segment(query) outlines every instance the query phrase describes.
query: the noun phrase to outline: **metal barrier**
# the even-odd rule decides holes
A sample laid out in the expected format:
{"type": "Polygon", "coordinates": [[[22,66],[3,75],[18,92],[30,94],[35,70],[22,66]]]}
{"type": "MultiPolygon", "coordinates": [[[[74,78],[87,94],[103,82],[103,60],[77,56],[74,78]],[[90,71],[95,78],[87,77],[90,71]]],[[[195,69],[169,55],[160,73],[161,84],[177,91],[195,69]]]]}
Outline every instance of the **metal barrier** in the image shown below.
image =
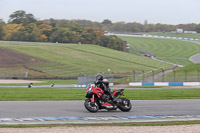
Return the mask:
{"type": "Polygon", "coordinates": [[[180,70],[172,69],[166,70],[163,69],[159,70],[145,71],[133,71],[132,82],[200,82],[200,70],[198,69],[195,71],[180,70]]]}
{"type": "MultiPolygon", "coordinates": [[[[86,75],[78,76],[78,80],[77,81],[78,83],[76,84],[81,85],[86,85],[92,83],[94,83],[96,79],[95,78],[96,74],[92,74],[90,75],[86,75]]],[[[112,74],[103,74],[105,80],[106,79],[110,82],[108,83],[113,83],[114,81],[114,75],[112,74]]]]}

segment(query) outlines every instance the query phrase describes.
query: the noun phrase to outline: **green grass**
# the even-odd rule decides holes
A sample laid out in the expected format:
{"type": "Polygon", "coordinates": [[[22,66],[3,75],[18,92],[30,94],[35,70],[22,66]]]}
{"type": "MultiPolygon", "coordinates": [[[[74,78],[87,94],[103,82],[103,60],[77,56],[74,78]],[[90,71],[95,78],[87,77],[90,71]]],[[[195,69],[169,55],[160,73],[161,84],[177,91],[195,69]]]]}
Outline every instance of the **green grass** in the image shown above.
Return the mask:
{"type": "Polygon", "coordinates": [[[151,32],[148,34],[155,35],[164,36],[177,37],[191,38],[193,38],[200,39],[200,33],[195,34],[189,33],[176,33],[164,32],[166,33],[160,32],[151,32]]]}
{"type": "MultiPolygon", "coordinates": [[[[52,87],[54,88],[0,88],[0,100],[3,101],[32,101],[51,100],[84,100],[85,98],[85,93],[86,89],[79,89],[73,88],[75,89],[58,88],[52,87]]],[[[144,90],[125,90],[124,95],[128,98],[133,100],[137,100],[158,99],[199,99],[200,97],[200,89],[160,89],[162,90],[152,89],[150,90],[148,89],[144,90]]]]}
{"type": "Polygon", "coordinates": [[[83,100],[84,98],[85,93],[85,89],[75,89],[57,88],[0,88],[0,100],[3,101],[30,101],[51,100],[83,100]]]}
{"type": "Polygon", "coordinates": [[[147,59],[129,54],[122,52],[99,46],[95,45],[85,45],[67,44],[37,43],[22,43],[0,42],[0,47],[4,47],[29,55],[39,58],[47,62],[28,66],[29,67],[41,71],[50,75],[62,77],[69,77],[76,76],[80,74],[88,74],[102,72],[107,72],[109,68],[113,72],[126,72],[134,70],[149,70],[158,68],[163,67],[168,67],[169,65],[149,59],[147,59]]]}
{"type": "Polygon", "coordinates": [[[165,126],[182,125],[187,125],[196,124],[200,124],[200,121],[170,121],[172,122],[168,121],[170,122],[133,122],[129,123],[131,122],[119,123],[114,123],[98,124],[93,123],[95,124],[47,124],[33,125],[35,124],[31,125],[28,124],[24,125],[0,125],[0,128],[34,128],[47,127],[51,128],[52,127],[89,127],[93,126],[91,127],[100,126],[165,126]]]}
{"type": "MultiPolygon", "coordinates": [[[[46,85],[51,85],[53,82],[55,85],[59,85],[72,84],[77,84],[77,80],[36,80],[39,81],[46,81],[43,83],[36,83],[32,84],[35,86],[46,85]]],[[[18,83],[20,84],[12,83],[0,83],[0,86],[26,86],[29,84],[27,83],[18,83]]]]}
{"type": "Polygon", "coordinates": [[[200,70],[200,63],[196,64],[193,64],[185,66],[185,67],[178,70],[176,71],[185,71],[186,70],[188,72],[197,72],[197,70],[200,70]]]}
{"type": "Polygon", "coordinates": [[[40,80],[43,81],[47,81],[44,83],[36,83],[36,85],[48,85],[52,83],[59,85],[72,84],[77,84],[77,80],[40,80]]]}
{"type": "Polygon", "coordinates": [[[193,63],[188,59],[192,56],[200,52],[200,46],[196,44],[189,42],[177,40],[166,39],[154,38],[136,37],[130,37],[118,36],[122,39],[125,40],[134,48],[151,53],[153,53],[156,57],[166,61],[182,65],[188,65],[193,63]]]}
{"type": "Polygon", "coordinates": [[[157,100],[160,99],[199,99],[200,97],[200,89],[164,89],[156,90],[152,89],[150,90],[126,90],[125,92],[125,96],[128,98],[133,99],[137,100],[136,99],[140,100],[153,99],[157,100]]]}
{"type": "MultiPolygon", "coordinates": [[[[187,81],[194,82],[200,82],[200,63],[196,64],[192,64],[188,65],[183,68],[181,68],[175,71],[175,74],[176,82],[185,82],[183,81],[187,82],[185,81],[189,82],[187,81]]],[[[165,80],[167,81],[171,81],[169,80],[173,81],[174,77],[174,72],[170,72],[172,73],[165,74],[165,80]]],[[[158,79],[158,81],[162,81],[162,77],[158,79]]]]}

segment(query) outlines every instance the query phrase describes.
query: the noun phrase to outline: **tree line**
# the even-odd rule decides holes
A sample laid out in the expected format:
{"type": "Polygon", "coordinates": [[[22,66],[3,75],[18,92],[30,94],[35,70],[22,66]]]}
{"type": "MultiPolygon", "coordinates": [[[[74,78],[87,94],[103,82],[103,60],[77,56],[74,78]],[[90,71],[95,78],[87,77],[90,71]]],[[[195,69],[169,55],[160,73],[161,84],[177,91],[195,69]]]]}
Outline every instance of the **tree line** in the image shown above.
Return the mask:
{"type": "Polygon", "coordinates": [[[89,20],[56,20],[58,24],[62,25],[68,23],[66,24],[72,25],[77,24],[82,27],[90,27],[99,29],[105,32],[105,31],[110,32],[128,32],[132,33],[137,32],[166,32],[175,31],[178,29],[182,29],[185,31],[198,31],[196,32],[200,33],[200,24],[191,23],[189,24],[181,24],[175,25],[156,23],[158,24],[148,24],[148,22],[146,19],[143,24],[135,22],[130,23],[122,22],[114,22],[114,24],[111,20],[107,19],[106,19],[101,22],[93,22],[89,20]]]}
{"type": "Polygon", "coordinates": [[[200,24],[190,23],[192,24],[181,24],[177,25],[163,24],[158,23],[156,24],[149,24],[146,19],[143,24],[135,22],[130,23],[120,22],[115,22],[113,23],[110,19],[106,19],[101,22],[93,22],[89,20],[56,20],[52,18],[44,20],[36,20],[33,14],[23,11],[22,9],[11,14],[7,23],[0,19],[0,40],[25,41],[36,41],[49,42],[68,43],[72,43],[93,44],[100,45],[106,47],[112,48],[117,50],[126,51],[126,44],[127,43],[115,36],[105,36],[104,33],[105,31],[110,32],[165,32],[176,31],[176,29],[181,29],[189,31],[196,31],[200,34],[200,24]]]}
{"type": "MultiPolygon", "coordinates": [[[[175,31],[178,29],[182,29],[185,31],[197,31],[199,34],[200,32],[200,23],[198,24],[193,23],[185,24],[172,25],[170,24],[163,24],[159,23],[155,24],[148,24],[148,21],[146,20],[145,19],[144,24],[138,23],[136,22],[128,23],[121,21],[123,22],[114,22],[114,23],[110,20],[109,19],[105,19],[104,21],[100,23],[98,22],[94,22],[87,20],[72,20],[75,22],[79,24],[79,25],[84,27],[87,26],[98,28],[102,30],[102,31],[115,32],[133,32],[131,33],[138,32],[166,32],[175,31]]],[[[68,22],[72,21],[70,20],[61,20],[60,22],[62,23],[63,21],[68,22]]]]}
{"type": "Polygon", "coordinates": [[[117,50],[124,51],[126,50],[126,42],[122,40],[116,36],[105,36],[103,31],[101,29],[90,26],[83,26],[79,25],[76,21],[70,20],[72,21],[62,21],[56,20],[52,18],[47,20],[36,20],[34,16],[35,15],[33,15],[22,10],[20,10],[11,14],[7,23],[5,23],[1,18],[0,21],[0,40],[17,41],[21,41],[42,42],[48,42],[65,43],[94,44],[110,48],[117,50]]]}

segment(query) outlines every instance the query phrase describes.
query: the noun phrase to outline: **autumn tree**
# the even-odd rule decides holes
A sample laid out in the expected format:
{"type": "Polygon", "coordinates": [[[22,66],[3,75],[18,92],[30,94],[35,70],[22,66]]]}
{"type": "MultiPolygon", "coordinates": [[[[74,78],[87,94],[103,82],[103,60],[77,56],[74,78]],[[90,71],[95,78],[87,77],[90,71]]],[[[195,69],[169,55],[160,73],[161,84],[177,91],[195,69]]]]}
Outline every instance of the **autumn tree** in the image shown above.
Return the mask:
{"type": "Polygon", "coordinates": [[[9,18],[8,23],[13,24],[29,23],[33,23],[37,22],[37,21],[33,15],[34,14],[26,14],[26,12],[22,10],[17,10],[19,11],[16,11],[9,16],[9,18]]]}
{"type": "Polygon", "coordinates": [[[102,24],[108,25],[112,24],[112,21],[108,19],[104,19],[106,20],[103,20],[102,24]]]}
{"type": "Polygon", "coordinates": [[[3,26],[3,30],[4,36],[1,38],[4,40],[11,40],[11,37],[13,33],[18,31],[21,27],[21,24],[7,24],[3,26]]]}
{"type": "Polygon", "coordinates": [[[41,36],[42,35],[40,30],[39,29],[36,24],[32,23],[28,23],[30,24],[23,25],[25,26],[19,30],[21,33],[25,33],[25,39],[21,41],[32,41],[33,42],[38,41],[42,41],[41,36]]]}
{"type": "Polygon", "coordinates": [[[196,29],[197,33],[200,33],[200,24],[196,26],[196,29]]]}
{"type": "Polygon", "coordinates": [[[49,25],[53,26],[51,27],[56,27],[57,21],[55,19],[51,18],[49,20],[49,25]]]}
{"type": "Polygon", "coordinates": [[[52,33],[52,26],[44,22],[42,24],[38,25],[38,29],[40,30],[42,34],[42,38],[44,41],[48,41],[50,37],[50,36],[52,33]]]}
{"type": "Polygon", "coordinates": [[[69,34],[69,29],[67,28],[59,28],[59,29],[53,32],[50,37],[50,41],[52,42],[56,42],[63,43],[68,42],[68,36],[69,38],[68,32],[69,34]]]}
{"type": "Polygon", "coordinates": [[[5,25],[5,21],[4,23],[3,19],[0,19],[0,41],[2,38],[4,33],[3,32],[3,25],[5,25]]]}

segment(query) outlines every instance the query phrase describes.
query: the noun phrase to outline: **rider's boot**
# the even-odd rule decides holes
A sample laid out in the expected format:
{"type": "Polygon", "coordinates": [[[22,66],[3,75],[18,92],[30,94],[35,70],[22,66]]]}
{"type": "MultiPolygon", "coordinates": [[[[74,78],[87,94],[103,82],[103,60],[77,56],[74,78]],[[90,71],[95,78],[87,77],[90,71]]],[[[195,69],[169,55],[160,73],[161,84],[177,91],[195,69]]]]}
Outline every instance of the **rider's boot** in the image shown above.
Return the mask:
{"type": "Polygon", "coordinates": [[[113,107],[110,100],[109,101],[109,97],[106,96],[108,95],[103,94],[101,98],[102,100],[101,106],[107,108],[113,108],[113,107]]]}

